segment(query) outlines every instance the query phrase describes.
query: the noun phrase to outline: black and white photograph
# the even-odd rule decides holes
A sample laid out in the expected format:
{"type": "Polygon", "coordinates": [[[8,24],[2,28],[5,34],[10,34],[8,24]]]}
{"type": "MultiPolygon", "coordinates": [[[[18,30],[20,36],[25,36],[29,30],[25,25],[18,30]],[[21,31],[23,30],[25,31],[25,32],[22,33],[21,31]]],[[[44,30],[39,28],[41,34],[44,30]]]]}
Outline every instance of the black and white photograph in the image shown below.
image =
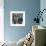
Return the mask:
{"type": "Polygon", "coordinates": [[[11,11],[10,14],[10,25],[13,26],[25,26],[25,11],[11,11]]]}

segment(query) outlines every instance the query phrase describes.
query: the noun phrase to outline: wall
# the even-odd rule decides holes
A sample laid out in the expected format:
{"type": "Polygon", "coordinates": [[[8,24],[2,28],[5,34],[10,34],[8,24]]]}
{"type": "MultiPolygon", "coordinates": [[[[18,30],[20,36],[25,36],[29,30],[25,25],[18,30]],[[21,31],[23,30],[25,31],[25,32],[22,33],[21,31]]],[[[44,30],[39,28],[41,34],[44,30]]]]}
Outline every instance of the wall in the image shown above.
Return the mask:
{"type": "Polygon", "coordinates": [[[3,1],[4,0],[0,0],[0,42],[4,41],[4,11],[3,4],[4,6],[3,1]]]}
{"type": "Polygon", "coordinates": [[[10,41],[17,41],[21,38],[25,36],[28,32],[32,30],[32,25],[36,23],[33,22],[34,17],[38,16],[36,15],[36,11],[37,13],[40,9],[40,0],[4,0],[4,36],[5,40],[10,41]],[[24,15],[26,16],[25,20],[26,22],[25,27],[18,27],[12,26],[14,27],[10,26],[10,11],[13,11],[11,10],[16,11],[25,11],[26,14],[24,15]]]}

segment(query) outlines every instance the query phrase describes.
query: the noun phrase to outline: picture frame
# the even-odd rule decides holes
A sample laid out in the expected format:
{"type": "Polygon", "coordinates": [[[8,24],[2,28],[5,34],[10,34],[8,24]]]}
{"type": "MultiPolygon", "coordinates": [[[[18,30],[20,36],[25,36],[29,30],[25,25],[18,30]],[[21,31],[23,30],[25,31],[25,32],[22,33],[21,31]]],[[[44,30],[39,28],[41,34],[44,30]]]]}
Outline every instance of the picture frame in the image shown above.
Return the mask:
{"type": "Polygon", "coordinates": [[[10,14],[10,26],[25,26],[25,11],[11,11],[10,14]]]}

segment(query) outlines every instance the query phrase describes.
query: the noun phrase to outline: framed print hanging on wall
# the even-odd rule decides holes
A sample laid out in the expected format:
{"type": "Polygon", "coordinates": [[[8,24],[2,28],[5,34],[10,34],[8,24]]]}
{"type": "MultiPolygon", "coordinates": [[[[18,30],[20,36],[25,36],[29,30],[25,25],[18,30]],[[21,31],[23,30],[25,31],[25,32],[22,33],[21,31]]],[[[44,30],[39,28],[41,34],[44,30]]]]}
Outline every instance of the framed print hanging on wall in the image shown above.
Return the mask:
{"type": "Polygon", "coordinates": [[[25,26],[25,11],[11,11],[10,14],[10,26],[25,26]]]}

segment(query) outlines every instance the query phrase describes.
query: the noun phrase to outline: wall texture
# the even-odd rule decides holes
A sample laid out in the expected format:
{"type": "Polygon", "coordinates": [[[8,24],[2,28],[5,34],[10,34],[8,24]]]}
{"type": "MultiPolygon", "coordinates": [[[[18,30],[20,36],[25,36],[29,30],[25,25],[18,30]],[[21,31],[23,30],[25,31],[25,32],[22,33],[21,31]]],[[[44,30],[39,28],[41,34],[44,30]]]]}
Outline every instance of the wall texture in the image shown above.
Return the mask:
{"type": "MultiPolygon", "coordinates": [[[[43,12],[42,18],[43,16],[43,21],[44,22],[40,21],[40,25],[45,26],[46,28],[46,10],[43,12]]],[[[40,10],[43,11],[41,10],[46,9],[46,4],[46,0],[40,0],[40,10]]]]}
{"type": "Polygon", "coordinates": [[[37,13],[40,9],[40,0],[4,0],[4,34],[5,38],[4,36],[5,40],[10,41],[17,41],[21,38],[25,36],[28,32],[32,30],[32,25],[36,23],[33,22],[34,17],[38,16],[36,15],[36,11],[37,13]],[[25,20],[26,22],[25,27],[18,27],[12,26],[14,27],[10,26],[10,11],[25,11],[26,14],[24,15],[26,16],[25,20]]]}

